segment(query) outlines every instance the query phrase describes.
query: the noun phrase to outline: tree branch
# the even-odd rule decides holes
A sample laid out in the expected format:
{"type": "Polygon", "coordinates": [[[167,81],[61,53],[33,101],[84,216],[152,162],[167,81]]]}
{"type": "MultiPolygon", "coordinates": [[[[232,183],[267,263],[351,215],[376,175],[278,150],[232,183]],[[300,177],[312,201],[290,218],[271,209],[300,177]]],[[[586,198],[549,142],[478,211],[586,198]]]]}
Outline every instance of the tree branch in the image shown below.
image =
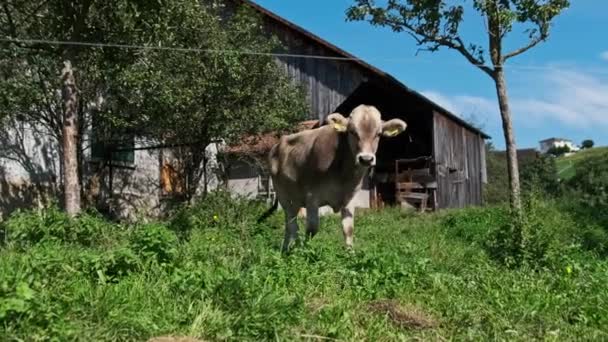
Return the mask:
{"type": "Polygon", "coordinates": [[[12,18],[11,12],[10,11],[8,7],[8,3],[7,2],[3,2],[3,9],[7,17],[8,24],[10,33],[11,36],[16,37],[16,27],[12,18]]]}
{"type": "Polygon", "coordinates": [[[466,49],[464,43],[460,37],[455,38],[457,45],[450,41],[443,43],[445,45],[460,52],[469,62],[493,78],[494,76],[493,69],[487,66],[480,60],[471,54],[469,50],[466,49]]]}
{"type": "Polygon", "coordinates": [[[532,40],[525,46],[508,53],[503,56],[503,61],[505,61],[510,58],[514,57],[523,53],[532,48],[544,40],[546,37],[541,36],[537,36],[532,40]]]}
{"type": "MultiPolygon", "coordinates": [[[[388,16],[383,18],[383,23],[391,27],[395,30],[395,27],[402,27],[406,33],[413,37],[418,45],[430,44],[437,44],[426,49],[427,50],[434,51],[439,46],[444,46],[455,50],[459,52],[472,64],[493,78],[493,69],[483,64],[483,61],[473,55],[466,47],[460,36],[452,37],[441,36],[436,34],[430,34],[426,32],[421,27],[416,27],[405,20],[396,20],[388,16]]],[[[368,13],[373,13],[374,9],[368,0],[361,4],[366,7],[368,13]]]]}

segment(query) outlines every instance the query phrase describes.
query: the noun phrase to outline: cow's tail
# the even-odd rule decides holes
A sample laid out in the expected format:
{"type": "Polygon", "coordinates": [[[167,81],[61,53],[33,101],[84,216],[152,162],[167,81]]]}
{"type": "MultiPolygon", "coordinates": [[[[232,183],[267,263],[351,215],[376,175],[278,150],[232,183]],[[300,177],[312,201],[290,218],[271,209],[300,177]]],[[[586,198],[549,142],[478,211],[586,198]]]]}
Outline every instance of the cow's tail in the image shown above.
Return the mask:
{"type": "Polygon", "coordinates": [[[278,199],[276,196],[273,205],[265,212],[258,218],[257,223],[260,223],[267,219],[270,216],[277,210],[278,206],[278,199]]]}

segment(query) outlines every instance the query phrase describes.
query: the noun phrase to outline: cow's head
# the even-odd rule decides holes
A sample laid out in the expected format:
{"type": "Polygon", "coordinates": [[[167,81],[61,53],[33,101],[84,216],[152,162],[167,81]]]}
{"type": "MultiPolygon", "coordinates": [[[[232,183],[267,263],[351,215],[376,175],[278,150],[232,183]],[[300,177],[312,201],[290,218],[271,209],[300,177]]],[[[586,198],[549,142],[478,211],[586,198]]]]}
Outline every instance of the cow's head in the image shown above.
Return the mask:
{"type": "Polygon", "coordinates": [[[341,114],[337,113],[330,114],[327,118],[327,122],[335,128],[339,133],[348,134],[348,141],[356,163],[362,166],[374,166],[376,162],[375,156],[378,146],[380,136],[388,137],[392,137],[396,136],[405,130],[407,126],[405,122],[399,119],[393,119],[385,122],[381,118],[380,112],[374,106],[360,105],[353,110],[348,118],[343,117],[341,114]]]}

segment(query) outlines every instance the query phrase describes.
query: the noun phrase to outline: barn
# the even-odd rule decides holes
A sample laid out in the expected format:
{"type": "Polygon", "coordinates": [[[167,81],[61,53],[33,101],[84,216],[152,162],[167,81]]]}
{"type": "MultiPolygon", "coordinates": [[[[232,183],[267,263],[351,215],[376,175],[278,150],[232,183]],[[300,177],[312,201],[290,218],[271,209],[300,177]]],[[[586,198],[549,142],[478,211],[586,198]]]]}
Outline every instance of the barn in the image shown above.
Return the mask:
{"type": "MultiPolygon", "coordinates": [[[[323,122],[328,113],[338,112],[346,116],[359,104],[375,105],[381,112],[384,119],[401,118],[409,125],[406,131],[396,138],[381,140],[378,151],[376,168],[365,180],[361,192],[356,195],[357,206],[363,208],[376,208],[403,202],[403,198],[412,199],[404,202],[413,204],[423,196],[428,209],[453,208],[482,204],[482,185],[486,182],[485,139],[490,137],[452,113],[402,83],[390,75],[348,53],[291,22],[248,0],[240,1],[262,14],[267,31],[277,36],[288,50],[289,56],[277,56],[277,62],[291,78],[305,89],[311,111],[309,121],[302,123],[302,130],[323,122]],[[324,56],[330,58],[302,58],[294,55],[324,56]]],[[[245,140],[244,144],[228,147],[225,152],[233,162],[233,167],[228,176],[229,187],[233,192],[259,197],[272,197],[272,189],[263,165],[247,163],[243,156],[263,157],[276,140],[274,136],[266,136],[252,142],[245,140]]]]}

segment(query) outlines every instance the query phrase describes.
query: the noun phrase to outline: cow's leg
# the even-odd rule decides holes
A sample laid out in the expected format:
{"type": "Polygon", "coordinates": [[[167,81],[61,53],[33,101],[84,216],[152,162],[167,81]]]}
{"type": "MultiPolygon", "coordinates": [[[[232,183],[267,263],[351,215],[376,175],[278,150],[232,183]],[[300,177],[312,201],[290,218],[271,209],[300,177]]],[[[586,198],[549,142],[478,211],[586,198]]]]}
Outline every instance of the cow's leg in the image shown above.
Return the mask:
{"type": "Polygon", "coordinates": [[[342,225],[346,246],[350,249],[352,249],[353,245],[354,218],[354,206],[351,202],[348,205],[341,209],[342,225]]]}
{"type": "Polygon", "coordinates": [[[297,220],[297,209],[289,207],[291,208],[285,208],[285,235],[283,244],[282,248],[283,252],[287,252],[291,243],[297,240],[298,227],[297,220]]]}
{"type": "Polygon", "coordinates": [[[307,203],[306,210],[307,230],[306,228],[307,238],[311,239],[317,234],[319,226],[319,208],[317,204],[311,201],[307,203]]]}

